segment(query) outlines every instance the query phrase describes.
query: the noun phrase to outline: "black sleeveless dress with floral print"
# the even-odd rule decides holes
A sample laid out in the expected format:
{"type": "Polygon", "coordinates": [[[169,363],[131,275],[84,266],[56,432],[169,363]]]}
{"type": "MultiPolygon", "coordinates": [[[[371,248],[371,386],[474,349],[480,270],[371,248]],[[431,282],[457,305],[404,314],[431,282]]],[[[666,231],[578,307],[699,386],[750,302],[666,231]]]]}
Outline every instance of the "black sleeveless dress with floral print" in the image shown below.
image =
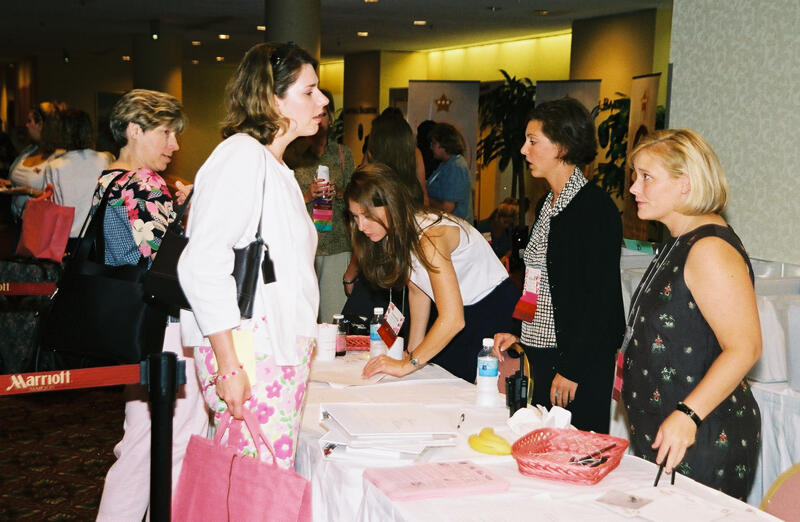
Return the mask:
{"type": "MultiPolygon", "coordinates": [[[[695,387],[721,352],[719,342],[700,311],[684,281],[684,267],[689,252],[694,243],[703,237],[716,236],[731,244],[746,260],[752,281],[753,271],[741,241],[731,228],[717,225],[704,225],[669,242],[662,248],[663,264],[658,256],[651,263],[631,301],[638,309],[633,326],[633,333],[626,352],[623,370],[623,396],[631,431],[631,446],[635,455],[655,462],[656,452],[651,447],[661,423],[695,387]],[[653,276],[646,288],[641,287],[653,276]]],[[[731,394],[703,420],[697,431],[695,443],[689,448],[677,471],[713,488],[743,500],[747,497],[753,482],[760,445],[760,411],[747,383],[744,379],[731,394]]]]}

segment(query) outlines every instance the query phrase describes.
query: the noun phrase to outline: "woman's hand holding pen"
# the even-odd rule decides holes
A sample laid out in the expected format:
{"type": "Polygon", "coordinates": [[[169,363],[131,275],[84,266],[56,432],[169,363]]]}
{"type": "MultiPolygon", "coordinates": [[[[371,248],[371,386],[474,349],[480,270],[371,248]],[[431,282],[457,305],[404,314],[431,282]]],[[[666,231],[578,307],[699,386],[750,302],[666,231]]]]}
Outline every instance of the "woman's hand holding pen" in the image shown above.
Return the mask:
{"type": "Polygon", "coordinates": [[[670,474],[684,458],[687,448],[694,444],[697,431],[697,427],[693,420],[685,414],[679,411],[674,411],[662,422],[651,448],[659,450],[655,459],[657,464],[665,463],[665,471],[670,474]]]}

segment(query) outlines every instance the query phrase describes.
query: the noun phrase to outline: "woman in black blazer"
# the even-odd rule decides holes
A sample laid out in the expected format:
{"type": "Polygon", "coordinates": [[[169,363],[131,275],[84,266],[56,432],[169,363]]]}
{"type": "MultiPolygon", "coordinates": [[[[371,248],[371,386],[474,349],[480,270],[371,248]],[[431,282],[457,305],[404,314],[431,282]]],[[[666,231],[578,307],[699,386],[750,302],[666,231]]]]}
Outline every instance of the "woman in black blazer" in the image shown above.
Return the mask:
{"type": "Polygon", "coordinates": [[[515,343],[521,344],[533,367],[533,403],[549,407],[556,404],[572,411],[572,423],[580,429],[608,433],[615,355],[624,335],[624,318],[619,267],[622,230],[619,212],[607,193],[587,180],[578,166],[592,163],[597,149],[593,119],[583,106],[571,97],[539,104],[530,115],[522,151],[533,177],[547,180],[551,190],[536,205],[536,218],[524,256],[526,270],[523,296],[515,311],[515,317],[522,319],[521,335],[503,333],[495,335],[495,352],[502,360],[502,352],[515,343]]]}

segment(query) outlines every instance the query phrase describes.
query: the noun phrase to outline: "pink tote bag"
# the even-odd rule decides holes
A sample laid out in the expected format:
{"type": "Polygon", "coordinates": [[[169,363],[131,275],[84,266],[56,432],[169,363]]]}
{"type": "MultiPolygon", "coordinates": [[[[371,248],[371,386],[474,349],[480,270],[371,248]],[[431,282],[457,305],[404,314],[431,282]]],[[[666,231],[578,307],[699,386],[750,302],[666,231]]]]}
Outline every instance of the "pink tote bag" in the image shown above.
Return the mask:
{"type": "Polygon", "coordinates": [[[69,236],[74,216],[75,208],[58,205],[52,201],[53,189],[52,185],[47,185],[43,194],[38,197],[29,199],[26,203],[22,221],[21,235],[16,250],[16,255],[26,257],[51,260],[60,263],[64,254],[69,236]]]}
{"type": "Polygon", "coordinates": [[[172,518],[173,522],[264,521],[311,521],[311,483],[294,471],[284,469],[275,464],[274,451],[251,412],[245,409],[244,422],[233,420],[228,412],[222,417],[214,441],[197,435],[192,436],[188,445],[172,504],[172,518]],[[261,452],[264,446],[273,457],[273,463],[264,463],[260,459],[241,455],[236,448],[246,425],[261,452]],[[227,442],[223,445],[222,438],[225,431],[229,431],[227,442]]]}

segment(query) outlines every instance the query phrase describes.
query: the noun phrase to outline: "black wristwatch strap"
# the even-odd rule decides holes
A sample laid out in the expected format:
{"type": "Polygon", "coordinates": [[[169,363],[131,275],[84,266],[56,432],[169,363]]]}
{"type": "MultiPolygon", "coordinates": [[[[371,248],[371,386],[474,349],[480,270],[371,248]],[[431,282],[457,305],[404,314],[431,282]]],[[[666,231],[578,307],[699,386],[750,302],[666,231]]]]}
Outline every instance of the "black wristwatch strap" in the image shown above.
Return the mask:
{"type": "Polygon", "coordinates": [[[699,427],[702,421],[695,411],[681,401],[679,401],[676,406],[676,410],[681,412],[685,414],[699,427]]]}

